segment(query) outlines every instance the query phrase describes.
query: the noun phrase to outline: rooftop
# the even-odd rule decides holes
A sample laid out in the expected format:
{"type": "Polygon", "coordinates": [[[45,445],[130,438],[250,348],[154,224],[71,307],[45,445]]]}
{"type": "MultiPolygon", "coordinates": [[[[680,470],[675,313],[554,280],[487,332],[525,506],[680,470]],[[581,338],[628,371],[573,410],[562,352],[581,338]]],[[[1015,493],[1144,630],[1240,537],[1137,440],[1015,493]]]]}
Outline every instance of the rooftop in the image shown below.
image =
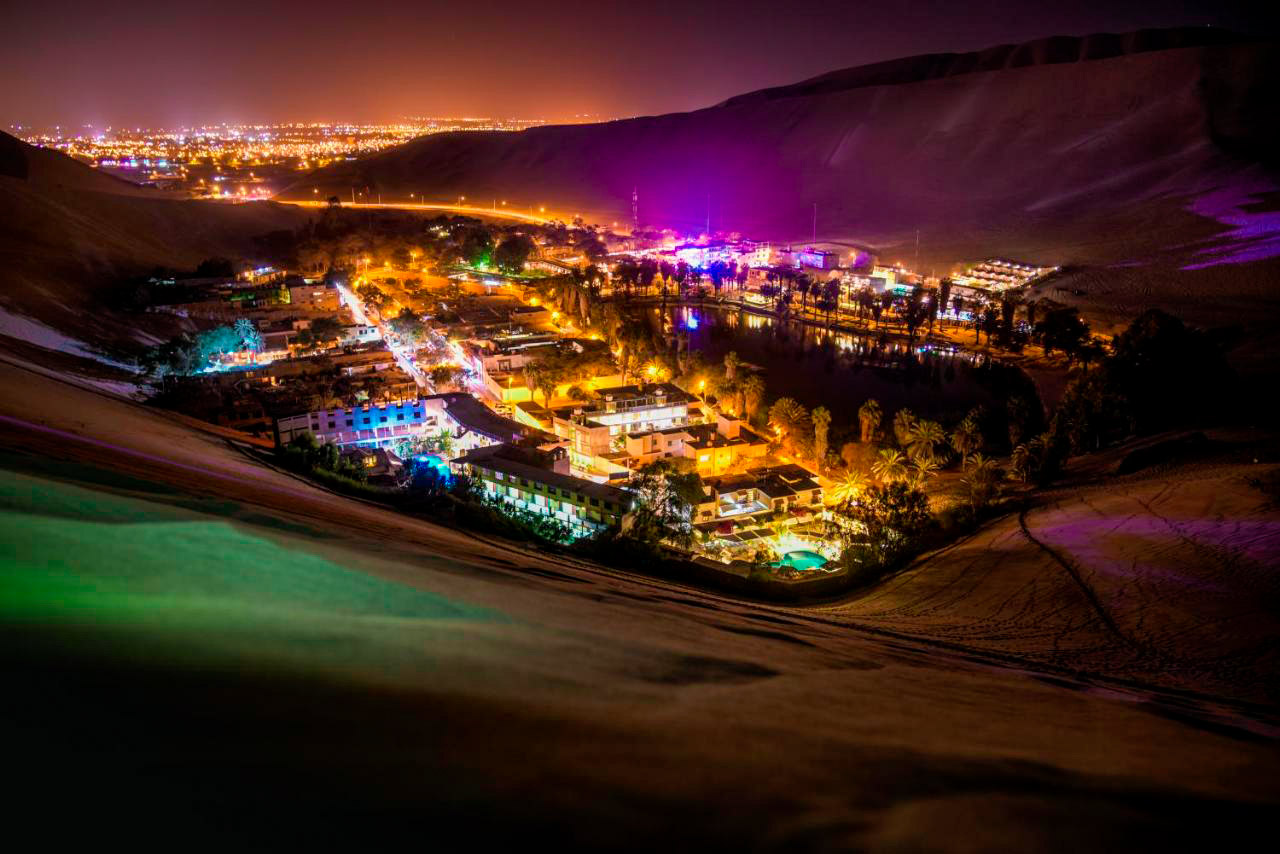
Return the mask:
{"type": "Polygon", "coordinates": [[[512,449],[504,445],[496,445],[472,450],[452,460],[453,463],[476,465],[562,489],[569,490],[591,498],[627,505],[630,498],[629,493],[619,488],[576,477],[532,464],[521,459],[514,459],[512,449]]]}
{"type": "Polygon", "coordinates": [[[470,394],[457,392],[434,395],[427,399],[442,399],[447,415],[462,427],[499,442],[507,442],[525,438],[530,438],[546,441],[556,441],[556,437],[549,433],[526,425],[495,413],[470,394]]]}

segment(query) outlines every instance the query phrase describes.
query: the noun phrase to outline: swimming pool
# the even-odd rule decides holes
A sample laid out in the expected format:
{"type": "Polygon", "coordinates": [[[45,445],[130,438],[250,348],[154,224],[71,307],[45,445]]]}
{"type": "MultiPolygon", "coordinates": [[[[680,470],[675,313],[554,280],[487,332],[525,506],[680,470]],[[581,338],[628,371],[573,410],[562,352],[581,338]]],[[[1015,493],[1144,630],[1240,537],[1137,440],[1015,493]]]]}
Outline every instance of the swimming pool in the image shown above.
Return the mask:
{"type": "Polygon", "coordinates": [[[828,562],[826,558],[815,552],[807,550],[791,551],[784,555],[776,565],[780,567],[787,567],[798,570],[805,571],[821,568],[828,562]]]}
{"type": "Polygon", "coordinates": [[[432,454],[417,454],[412,458],[415,464],[420,465],[426,465],[435,469],[437,476],[443,480],[447,481],[451,478],[451,474],[448,463],[442,457],[432,454]]]}

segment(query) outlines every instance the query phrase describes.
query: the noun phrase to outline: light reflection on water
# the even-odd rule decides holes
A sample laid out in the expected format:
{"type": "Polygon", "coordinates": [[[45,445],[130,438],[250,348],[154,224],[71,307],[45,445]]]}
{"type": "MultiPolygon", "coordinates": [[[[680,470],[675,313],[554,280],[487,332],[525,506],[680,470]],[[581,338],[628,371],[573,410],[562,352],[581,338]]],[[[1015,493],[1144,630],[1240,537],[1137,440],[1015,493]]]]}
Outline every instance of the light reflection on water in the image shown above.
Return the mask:
{"type": "Polygon", "coordinates": [[[769,401],[783,395],[794,397],[807,407],[826,406],[837,420],[847,424],[855,420],[858,407],[869,397],[875,397],[889,414],[904,405],[922,416],[955,421],[976,404],[1003,407],[1003,401],[1016,387],[1022,394],[1025,378],[1015,369],[993,364],[966,351],[926,346],[917,341],[912,349],[904,341],[883,340],[876,334],[861,335],[781,320],[732,308],[677,306],[644,310],[650,329],[671,347],[678,336],[686,340],[691,351],[699,351],[708,363],[719,363],[731,349],[748,363],[764,369],[769,401]]]}

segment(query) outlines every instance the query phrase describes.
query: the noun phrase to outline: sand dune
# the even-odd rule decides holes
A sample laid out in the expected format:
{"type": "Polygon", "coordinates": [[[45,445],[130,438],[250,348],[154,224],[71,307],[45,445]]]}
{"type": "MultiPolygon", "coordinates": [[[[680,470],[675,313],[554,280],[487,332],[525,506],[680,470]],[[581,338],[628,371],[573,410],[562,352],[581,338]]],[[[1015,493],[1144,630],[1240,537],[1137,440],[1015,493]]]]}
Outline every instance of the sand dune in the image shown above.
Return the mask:
{"type": "Polygon", "coordinates": [[[74,801],[85,823],[43,825],[54,838],[69,838],[141,802],[150,814],[140,839],[191,833],[218,844],[385,843],[414,832],[443,845],[516,845],[548,833],[565,849],[1008,850],[1236,844],[1268,821],[1278,799],[1273,657],[1264,652],[1275,623],[1266,565],[1274,555],[1276,515],[1239,486],[1235,467],[1200,471],[1199,504],[1170,476],[1138,479],[1125,488],[1068,491],[1025,515],[1030,541],[1014,515],[860,598],[824,606],[770,607],[474,537],[333,495],[254,461],[219,432],[62,382],[14,358],[0,366],[5,587],[0,616],[11,695],[5,718],[20,737],[10,767],[27,782],[18,815],[39,822],[51,806],[74,801]],[[1106,534],[1106,518],[1126,516],[1141,543],[1106,534]],[[1045,548],[1072,562],[1092,597],[1045,548]]]}
{"type": "Polygon", "coordinates": [[[103,288],[122,277],[159,267],[192,269],[204,258],[222,255],[234,257],[252,252],[253,237],[279,228],[292,228],[305,221],[307,215],[295,209],[266,203],[236,205],[180,199],[106,175],[56,152],[35,148],[0,132],[0,271],[0,304],[9,311],[33,318],[97,346],[127,342],[152,318],[133,318],[128,324],[103,310],[100,299],[103,288]]]}
{"type": "MultiPolygon", "coordinates": [[[[810,240],[816,202],[818,239],[876,245],[886,257],[943,273],[959,262],[1000,255],[1046,264],[1083,266],[1098,284],[1085,288],[1069,281],[1063,291],[1090,290],[1079,302],[1108,326],[1175,294],[1176,309],[1195,321],[1215,322],[1227,314],[1250,323],[1257,315],[1238,308],[1275,283],[1278,227],[1255,211],[1276,200],[1275,155],[1280,134],[1270,102],[1280,76],[1275,45],[1249,43],[1203,30],[1054,40],[974,54],[921,57],[838,72],[811,81],[733,98],[709,109],[590,125],[540,128],[514,134],[457,133],[426,137],[361,160],[332,166],[303,177],[284,196],[313,198],[313,189],[345,198],[353,187],[395,197],[503,199],[518,207],[544,205],[561,214],[630,223],[633,188],[638,194],[641,223],[697,231],[707,226],[780,242],[810,240]],[[1203,203],[1224,190],[1251,201],[1235,224],[1203,203]],[[1212,268],[1184,270],[1206,260],[1212,268]]],[[[1264,304],[1268,323],[1278,308],[1270,299],[1264,304]]]]}

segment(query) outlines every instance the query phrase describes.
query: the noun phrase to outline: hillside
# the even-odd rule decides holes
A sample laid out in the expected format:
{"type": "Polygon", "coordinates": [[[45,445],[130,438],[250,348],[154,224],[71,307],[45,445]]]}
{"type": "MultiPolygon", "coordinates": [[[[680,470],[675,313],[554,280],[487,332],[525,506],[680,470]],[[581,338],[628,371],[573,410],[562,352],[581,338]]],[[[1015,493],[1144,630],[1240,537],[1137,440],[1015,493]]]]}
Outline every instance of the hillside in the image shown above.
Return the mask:
{"type": "Polygon", "coordinates": [[[1208,323],[1280,313],[1270,286],[1277,273],[1274,210],[1280,200],[1273,172],[1280,127],[1270,103],[1280,77],[1280,52],[1271,44],[1251,43],[1215,30],[1047,40],[972,54],[920,57],[838,72],[798,84],[744,95],[704,110],[591,125],[540,128],[519,132],[432,135],[361,160],[331,166],[300,179],[284,196],[313,198],[313,189],[345,197],[354,186],[392,198],[496,198],[607,222],[630,222],[633,187],[643,224],[732,231],[774,241],[809,241],[816,202],[818,240],[872,243],[890,259],[913,263],[918,230],[920,267],[942,272],[956,263],[999,254],[1046,264],[1139,273],[1139,283],[1116,279],[1132,299],[1088,298],[1111,282],[1063,288],[1064,298],[1078,299],[1107,323],[1121,323],[1135,303],[1159,303],[1168,293],[1178,311],[1208,323]]]}
{"type": "Polygon", "coordinates": [[[563,850],[951,851],[1236,848],[1264,829],[1277,804],[1275,586],[1264,566],[1277,547],[1276,510],[1248,478],[1275,479],[1275,445],[1235,444],[1194,468],[1135,473],[1123,483],[1066,487],[1026,514],[999,521],[848,603],[768,607],[482,538],[338,496],[251,459],[220,431],[60,382],[47,371],[0,358],[0,540],[0,628],[11,695],[4,721],[20,735],[8,759],[22,786],[14,821],[40,825],[44,839],[78,837],[145,803],[149,818],[131,832],[140,840],[198,837],[207,844],[388,843],[427,828],[436,845],[486,849],[550,835],[563,850]],[[47,821],[74,802],[79,822],[47,821]]]}
{"type": "Polygon", "coordinates": [[[253,237],[275,229],[295,227],[307,217],[297,209],[271,204],[236,205],[180,199],[103,174],[58,152],[36,148],[0,132],[0,252],[0,307],[9,313],[26,316],[97,346],[129,345],[141,322],[134,318],[127,327],[103,311],[97,299],[103,288],[122,276],[150,270],[156,267],[192,268],[202,260],[216,255],[235,256],[251,251],[253,237]]]}

